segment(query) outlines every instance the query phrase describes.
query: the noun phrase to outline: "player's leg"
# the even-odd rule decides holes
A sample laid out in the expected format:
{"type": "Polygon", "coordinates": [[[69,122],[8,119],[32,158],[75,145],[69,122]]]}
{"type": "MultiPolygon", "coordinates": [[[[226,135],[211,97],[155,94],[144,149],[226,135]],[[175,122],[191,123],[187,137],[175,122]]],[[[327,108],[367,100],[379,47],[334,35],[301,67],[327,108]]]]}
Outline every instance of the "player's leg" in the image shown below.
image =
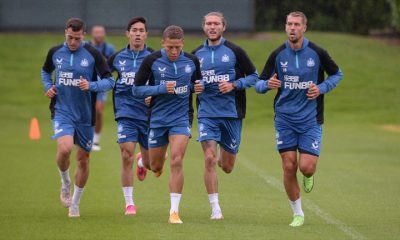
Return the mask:
{"type": "Polygon", "coordinates": [[[205,163],[204,180],[210,203],[212,211],[210,219],[214,220],[218,220],[223,219],[222,211],[219,204],[218,189],[218,180],[216,170],[216,166],[218,158],[217,157],[217,142],[213,140],[206,140],[201,142],[204,154],[205,159],[205,163]]]}
{"type": "Polygon", "coordinates": [[[80,217],[79,207],[81,198],[87,181],[89,176],[89,154],[91,150],[92,146],[93,132],[93,127],[89,126],[82,126],[77,125],[75,129],[74,141],[77,147],[77,151],[76,155],[77,159],[77,163],[75,171],[75,179],[74,192],[72,198],[71,205],[69,208],[69,217],[80,217]]]}
{"type": "Polygon", "coordinates": [[[100,143],[100,136],[103,124],[103,116],[106,98],[107,96],[107,92],[99,92],[100,93],[97,93],[96,107],[95,105],[96,111],[95,118],[96,118],[94,135],[93,139],[93,143],[92,150],[97,151],[101,150],[100,143]]]}
{"type": "Polygon", "coordinates": [[[284,185],[293,213],[293,220],[289,225],[295,227],[303,225],[304,221],[304,214],[302,210],[299,185],[297,179],[298,159],[297,161],[298,134],[289,126],[284,122],[279,122],[275,121],[276,137],[277,149],[279,150],[282,161],[283,175],[284,185]]]}
{"type": "Polygon", "coordinates": [[[69,207],[71,203],[71,199],[70,192],[71,181],[69,171],[70,161],[70,157],[73,146],[73,136],[69,135],[65,135],[57,138],[57,149],[56,158],[59,171],[61,179],[61,183],[60,198],[61,204],[65,207],[69,207]]]}
{"type": "Polygon", "coordinates": [[[125,201],[125,215],[132,215],[136,214],[136,208],[133,199],[133,174],[132,170],[134,159],[134,151],[136,146],[136,142],[122,142],[120,144],[119,143],[122,161],[121,178],[122,189],[125,201]]]}
{"type": "Polygon", "coordinates": [[[77,147],[77,153],[76,155],[77,159],[77,163],[75,171],[75,179],[74,190],[71,202],[71,206],[69,208],[69,217],[80,217],[79,204],[80,206],[80,200],[82,196],[84,189],[85,186],[89,176],[89,153],[87,149],[83,149],[82,147],[78,146],[77,147]]]}
{"type": "Polygon", "coordinates": [[[147,174],[147,170],[151,170],[150,165],[150,163],[148,151],[148,122],[146,121],[138,121],[138,141],[140,145],[140,151],[136,155],[137,166],[136,173],[139,180],[142,181],[144,180],[147,174]]]}
{"type": "Polygon", "coordinates": [[[169,184],[171,201],[170,216],[169,223],[182,223],[178,215],[179,211],[179,205],[183,187],[184,182],[183,167],[183,160],[187,145],[188,144],[189,136],[185,135],[170,135],[169,140],[171,148],[170,175],[170,179],[169,184]]]}
{"type": "Polygon", "coordinates": [[[70,157],[74,144],[73,138],[74,134],[74,129],[73,125],[69,123],[68,119],[58,118],[56,117],[53,122],[53,128],[55,133],[52,138],[57,140],[57,148],[56,159],[61,179],[61,183],[60,196],[61,204],[65,207],[69,207],[71,203],[71,198],[70,189],[71,181],[69,171],[70,161],[70,157]]]}
{"type": "Polygon", "coordinates": [[[136,174],[139,180],[142,181],[144,180],[147,174],[147,170],[151,170],[150,166],[149,153],[148,149],[146,148],[142,145],[140,145],[140,153],[139,151],[136,155],[136,159],[137,165],[136,174]]]}
{"type": "Polygon", "coordinates": [[[299,140],[299,149],[300,155],[299,168],[303,175],[303,188],[306,193],[310,193],[313,188],[314,184],[314,174],[316,170],[317,162],[319,157],[321,144],[322,134],[322,130],[321,126],[317,124],[308,128],[306,132],[300,135],[299,140]]]}
{"type": "Polygon", "coordinates": [[[282,164],[284,175],[284,185],[293,213],[293,222],[289,225],[295,227],[303,225],[304,221],[304,213],[302,209],[300,194],[300,190],[299,185],[297,179],[297,171],[298,167],[297,156],[297,151],[285,151],[281,153],[282,164]]]}
{"type": "Polygon", "coordinates": [[[212,119],[200,118],[198,121],[198,126],[199,136],[198,140],[201,144],[204,156],[204,162],[205,166],[204,173],[204,181],[212,211],[211,218],[213,220],[217,220],[223,218],[221,209],[219,204],[218,191],[218,180],[216,170],[216,165],[218,162],[218,158],[217,141],[220,141],[221,137],[221,132],[218,126],[218,120],[212,119]]]}
{"type": "Polygon", "coordinates": [[[162,173],[163,172],[163,168],[166,158],[166,154],[169,141],[168,138],[168,128],[155,128],[149,130],[149,136],[148,140],[149,146],[148,154],[149,154],[150,167],[154,174],[154,176],[159,177],[162,173]]]}
{"type": "Polygon", "coordinates": [[[225,120],[221,120],[219,124],[221,133],[220,148],[220,165],[222,169],[225,173],[229,173],[233,170],[236,158],[236,155],[239,149],[241,138],[242,120],[238,119],[227,119],[229,120],[223,119],[225,120]]]}

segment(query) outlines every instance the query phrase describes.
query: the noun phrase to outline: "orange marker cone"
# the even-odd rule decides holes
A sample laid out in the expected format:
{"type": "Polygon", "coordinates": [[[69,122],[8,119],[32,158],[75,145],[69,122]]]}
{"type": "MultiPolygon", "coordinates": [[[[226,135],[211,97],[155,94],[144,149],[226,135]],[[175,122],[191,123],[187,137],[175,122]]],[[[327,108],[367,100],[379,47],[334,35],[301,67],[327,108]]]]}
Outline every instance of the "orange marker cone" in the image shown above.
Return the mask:
{"type": "Polygon", "coordinates": [[[40,139],[41,136],[40,133],[39,125],[38,120],[37,118],[32,118],[31,120],[29,134],[29,138],[32,140],[36,140],[40,139]]]}

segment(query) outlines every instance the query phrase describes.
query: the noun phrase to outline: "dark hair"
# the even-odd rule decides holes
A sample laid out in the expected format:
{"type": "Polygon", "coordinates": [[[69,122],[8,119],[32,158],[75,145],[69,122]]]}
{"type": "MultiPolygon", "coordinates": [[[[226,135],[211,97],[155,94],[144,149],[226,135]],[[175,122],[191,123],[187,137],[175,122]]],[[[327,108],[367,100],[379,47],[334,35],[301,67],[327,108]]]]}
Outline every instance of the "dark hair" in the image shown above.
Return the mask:
{"type": "Polygon", "coordinates": [[[146,32],[147,32],[146,19],[144,17],[140,16],[136,17],[135,17],[129,20],[127,27],[127,31],[130,31],[132,25],[133,25],[139,22],[143,23],[145,27],[146,32]]]}
{"type": "Polygon", "coordinates": [[[83,30],[84,33],[86,28],[85,24],[82,19],[76,18],[70,18],[66,23],[65,29],[71,28],[73,30],[71,31],[77,32],[83,30]]]}
{"type": "Polygon", "coordinates": [[[166,28],[163,33],[163,39],[169,38],[170,39],[183,39],[184,37],[184,32],[182,28],[178,26],[174,25],[171,25],[166,28]]]}

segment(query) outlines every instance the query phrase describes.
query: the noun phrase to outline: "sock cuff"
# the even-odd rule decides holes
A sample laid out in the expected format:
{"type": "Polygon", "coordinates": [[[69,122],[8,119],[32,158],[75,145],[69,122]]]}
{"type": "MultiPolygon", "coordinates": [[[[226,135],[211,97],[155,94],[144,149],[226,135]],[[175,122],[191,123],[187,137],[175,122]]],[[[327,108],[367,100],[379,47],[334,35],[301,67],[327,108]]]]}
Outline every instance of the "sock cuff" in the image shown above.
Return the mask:
{"type": "Polygon", "coordinates": [[[170,197],[181,197],[182,194],[180,193],[170,193],[170,197]]]}
{"type": "Polygon", "coordinates": [[[74,184],[74,191],[81,192],[81,194],[84,190],[84,186],[83,188],[81,188],[74,184]]]}

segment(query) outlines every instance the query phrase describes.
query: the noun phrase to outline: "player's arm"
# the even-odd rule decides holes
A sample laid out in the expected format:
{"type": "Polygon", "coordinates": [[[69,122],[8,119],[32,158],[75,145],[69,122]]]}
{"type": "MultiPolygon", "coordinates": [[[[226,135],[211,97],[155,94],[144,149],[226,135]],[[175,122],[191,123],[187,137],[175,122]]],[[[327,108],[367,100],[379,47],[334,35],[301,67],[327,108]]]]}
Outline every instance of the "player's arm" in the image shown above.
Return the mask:
{"type": "Polygon", "coordinates": [[[236,48],[235,49],[235,53],[238,63],[238,65],[241,70],[245,75],[245,77],[240,78],[234,81],[234,85],[237,90],[243,90],[251,87],[255,85],[255,84],[258,79],[258,75],[257,70],[245,51],[242,48],[238,47],[236,48]]]}
{"type": "Polygon", "coordinates": [[[197,57],[195,57],[194,56],[193,61],[195,65],[195,70],[192,74],[191,78],[191,82],[190,87],[191,91],[195,93],[196,94],[200,94],[203,92],[204,88],[204,83],[202,79],[203,79],[200,67],[200,63],[197,57]]]}
{"type": "Polygon", "coordinates": [[[191,88],[190,86],[191,91],[189,97],[189,121],[191,127],[192,125],[194,116],[193,99],[193,92],[196,94],[201,94],[204,89],[204,84],[202,79],[202,75],[200,65],[200,63],[197,57],[193,58],[193,60],[195,66],[195,70],[192,74],[191,79],[191,88]]]}
{"type": "Polygon", "coordinates": [[[111,73],[117,70],[116,69],[114,66],[114,62],[115,58],[118,54],[120,52],[118,52],[113,54],[107,59],[107,63],[111,72],[111,73]]]}
{"type": "Polygon", "coordinates": [[[132,92],[134,96],[141,97],[145,97],[152,96],[169,93],[174,93],[174,84],[170,82],[162,85],[155,85],[154,77],[151,68],[153,63],[155,59],[149,54],[143,61],[135,77],[135,81],[132,87],[132,92]],[[149,84],[147,86],[146,83],[148,80],[149,84]]]}
{"type": "Polygon", "coordinates": [[[55,51],[54,47],[50,49],[48,53],[44,64],[41,71],[41,79],[44,87],[45,95],[50,98],[54,97],[56,94],[56,89],[53,83],[52,76],[52,72],[54,71],[55,67],[52,60],[53,55],[55,51]]]}
{"type": "Polygon", "coordinates": [[[112,75],[108,65],[105,59],[101,54],[101,53],[96,50],[93,47],[89,46],[86,49],[88,50],[95,60],[95,69],[97,74],[100,78],[100,80],[96,81],[87,81],[87,79],[82,79],[80,84],[80,88],[83,90],[89,90],[95,92],[105,92],[113,88],[115,83],[112,75]],[[86,88],[86,85],[88,85],[88,88],[86,88]]]}
{"type": "Polygon", "coordinates": [[[256,82],[255,87],[257,93],[261,93],[261,94],[265,93],[269,90],[279,88],[281,85],[281,81],[277,78],[276,69],[276,63],[275,58],[276,60],[276,54],[272,53],[268,58],[261,74],[258,81],[256,82]]]}
{"type": "Polygon", "coordinates": [[[328,78],[324,81],[318,85],[320,92],[320,94],[324,94],[329,92],[335,88],[342,79],[343,77],[343,73],[325,50],[321,51],[320,59],[323,70],[328,74],[328,78]]]}

